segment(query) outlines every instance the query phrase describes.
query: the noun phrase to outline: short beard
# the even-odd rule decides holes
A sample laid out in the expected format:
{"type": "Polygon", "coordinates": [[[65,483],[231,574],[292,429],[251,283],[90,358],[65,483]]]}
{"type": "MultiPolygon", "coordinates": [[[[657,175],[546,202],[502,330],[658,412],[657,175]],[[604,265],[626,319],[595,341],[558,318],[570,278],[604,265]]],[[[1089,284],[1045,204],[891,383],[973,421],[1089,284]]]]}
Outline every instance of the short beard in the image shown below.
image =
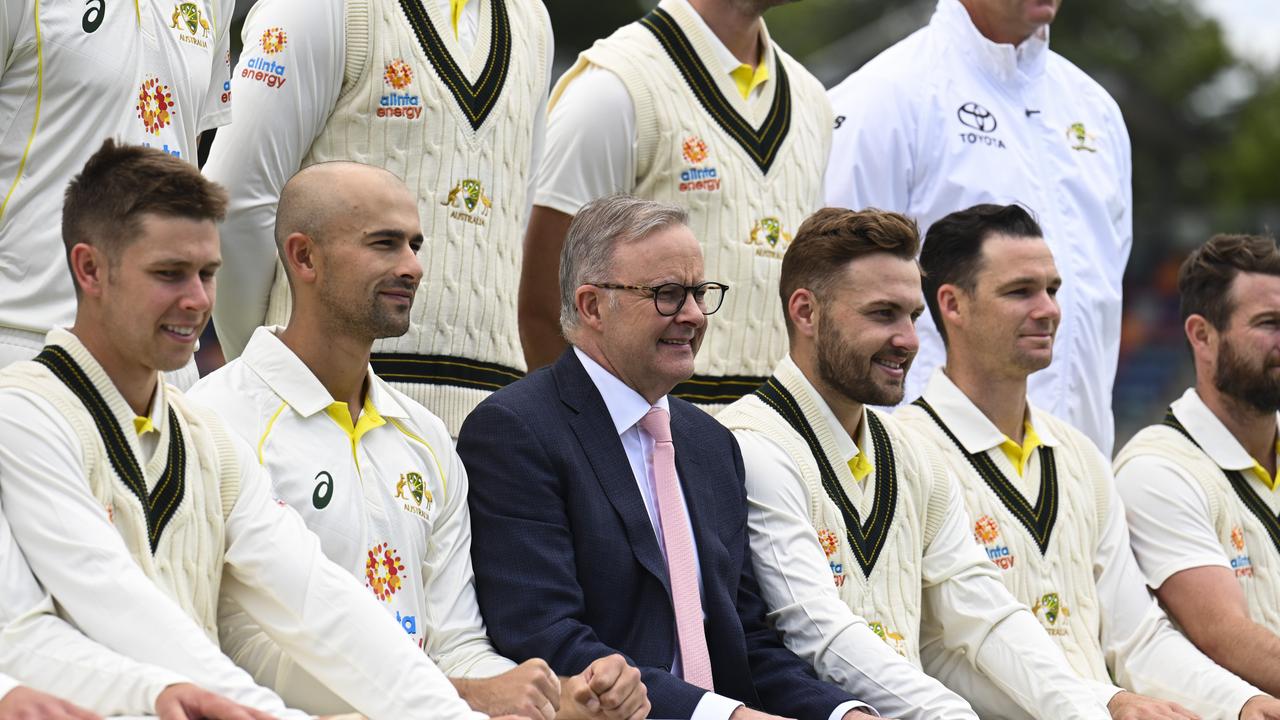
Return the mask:
{"type": "Polygon", "coordinates": [[[405,334],[409,329],[411,308],[403,312],[390,311],[382,302],[378,293],[390,287],[416,290],[416,285],[392,281],[380,284],[362,311],[340,299],[321,292],[320,298],[332,327],[351,337],[369,338],[371,340],[399,337],[405,334]]]}
{"type": "Polygon", "coordinates": [[[904,371],[903,384],[897,387],[885,387],[872,380],[872,357],[859,358],[840,332],[818,332],[817,345],[817,368],[820,379],[828,386],[852,400],[863,404],[884,406],[895,405],[901,402],[905,394],[905,371],[909,364],[904,360],[904,371]]]}
{"type": "Polygon", "coordinates": [[[1265,415],[1277,412],[1280,408],[1280,383],[1269,377],[1265,363],[1261,368],[1253,367],[1235,351],[1234,347],[1224,338],[1218,352],[1214,382],[1216,389],[1224,395],[1265,415]]]}

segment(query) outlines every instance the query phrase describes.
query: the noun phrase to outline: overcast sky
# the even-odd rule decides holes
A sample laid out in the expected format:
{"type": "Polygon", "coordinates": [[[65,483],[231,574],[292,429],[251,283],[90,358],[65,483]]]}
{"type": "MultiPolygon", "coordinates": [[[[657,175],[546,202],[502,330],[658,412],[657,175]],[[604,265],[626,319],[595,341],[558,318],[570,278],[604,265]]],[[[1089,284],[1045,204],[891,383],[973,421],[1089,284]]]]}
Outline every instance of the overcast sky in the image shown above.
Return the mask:
{"type": "Polygon", "coordinates": [[[1196,0],[1204,12],[1218,19],[1223,26],[1234,49],[1242,55],[1269,69],[1280,67],[1280,4],[1275,0],[1196,0]]]}

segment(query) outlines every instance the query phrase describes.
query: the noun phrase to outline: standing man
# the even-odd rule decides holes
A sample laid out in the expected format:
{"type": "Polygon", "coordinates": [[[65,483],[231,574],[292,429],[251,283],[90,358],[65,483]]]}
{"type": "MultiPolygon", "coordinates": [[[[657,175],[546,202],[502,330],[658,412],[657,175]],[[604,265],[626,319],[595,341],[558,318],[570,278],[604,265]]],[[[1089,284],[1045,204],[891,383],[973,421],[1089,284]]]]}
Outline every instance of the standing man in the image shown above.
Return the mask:
{"type": "Polygon", "coordinates": [[[765,620],[747,542],[742,460],[731,434],[706,414],[668,393],[691,374],[709,315],[719,309],[728,287],[705,279],[699,244],[678,207],[625,196],[612,196],[589,203],[573,220],[562,255],[561,292],[565,332],[575,345],[558,362],[495,394],[467,418],[457,448],[474,480],[471,497],[478,598],[496,648],[513,659],[544,656],[559,674],[578,673],[597,657],[620,651],[640,670],[652,704],[651,717],[708,720],[764,720],[762,712],[809,720],[867,718],[851,695],[817,680],[804,662],[785,649],[765,620]]]}
{"type": "Polygon", "coordinates": [[[654,11],[587,49],[552,91],[546,156],[539,170],[537,195],[527,237],[520,287],[521,336],[530,368],[552,363],[566,349],[560,326],[557,293],[557,263],[572,216],[588,201],[620,191],[690,209],[689,228],[702,243],[708,274],[733,286],[693,374],[674,389],[676,396],[704,405],[721,406],[755,389],[787,350],[782,320],[772,310],[783,253],[802,220],[821,206],[821,184],[830,142],[830,109],[820,82],[770,40],[762,14],[783,0],[663,0],[654,11]]]}
{"type": "Polygon", "coordinates": [[[1180,268],[1181,313],[1195,368],[1195,385],[1173,402],[1163,422],[1140,431],[1116,457],[1116,478],[1125,505],[1135,554],[1158,598],[1192,641],[1217,662],[1270,693],[1280,695],[1280,670],[1272,660],[1280,651],[1280,502],[1277,491],[1277,412],[1280,408],[1280,254],[1272,237],[1218,235],[1190,255],[1180,268]]]}
{"type": "Polygon", "coordinates": [[[318,540],[293,510],[272,498],[268,480],[249,446],[230,434],[217,414],[190,403],[161,374],[186,365],[211,312],[220,257],[217,225],[226,208],[226,194],[188,164],[158,150],[116,145],[108,140],[66,190],[63,230],[68,265],[80,290],[75,325],[51,331],[38,358],[0,370],[0,494],[11,529],[34,574],[54,601],[57,613],[95,641],[131,659],[159,666],[274,716],[300,717],[223,655],[218,646],[218,604],[225,597],[237,602],[308,672],[369,718],[478,718],[439,671],[349,573],[325,558],[318,540]]]}
{"type": "MultiPolygon", "coordinates": [[[[1113,442],[1112,387],[1116,370],[1121,324],[1121,283],[1132,241],[1131,162],[1128,136],[1118,106],[1100,85],[1048,48],[1049,28],[1061,0],[940,0],[930,24],[878,56],[830,92],[836,118],[826,196],[829,205],[853,208],[875,207],[904,212],[925,228],[948,213],[980,203],[1022,203],[1038,218],[1065,280],[1059,300],[1064,309],[1054,364],[1030,378],[1030,397],[1039,405],[1080,429],[1110,458],[1113,442]]],[[[920,324],[921,349],[905,397],[917,398],[934,369],[944,363],[944,345],[930,317],[920,324]]]]}
{"type": "MultiPolygon", "coordinates": [[[[76,293],[67,271],[58,223],[67,183],[106,138],[150,146],[195,164],[199,132],[230,122],[229,47],[234,0],[183,0],[135,2],[97,1],[51,3],[32,0],[5,0],[0,8],[0,366],[32,358],[43,348],[45,335],[51,328],[71,325],[76,309],[76,293]]],[[[169,381],[186,388],[198,378],[193,362],[183,372],[170,374],[169,381]]]]}
{"type": "MultiPolygon", "coordinates": [[[[898,411],[898,417],[941,450],[960,482],[976,539],[982,544],[1016,598],[1028,606],[1064,651],[1069,669],[1089,683],[1114,718],[1280,718],[1280,703],[1211,662],[1173,628],[1148,591],[1131,551],[1121,503],[1105,458],[1083,434],[1027,400],[1027,376],[1050,365],[1060,312],[1056,298],[1062,280],[1038,225],[1021,206],[980,205],[945,216],[929,229],[921,256],[926,301],[947,345],[946,365],[934,372],[922,398],[898,411]]],[[[997,696],[987,679],[972,673],[966,657],[934,642],[922,651],[926,669],[970,700],[981,717],[1029,717],[997,696]]]]}
{"type": "Polygon", "coordinates": [[[224,290],[214,320],[228,358],[239,356],[257,326],[283,324],[289,317],[289,286],[272,241],[277,202],[285,182],[300,168],[325,161],[348,160],[383,167],[404,180],[415,195],[423,228],[421,296],[405,335],[379,340],[371,360],[375,373],[443,419],[452,436],[477,402],[525,372],[515,315],[521,248],[543,136],[543,119],[553,51],[549,16],[540,0],[262,0],[252,9],[243,29],[245,49],[231,83],[245,110],[213,143],[208,173],[231,190],[231,203],[222,233],[227,239],[224,290]]]}
{"type": "Polygon", "coordinates": [[[921,628],[941,646],[963,653],[973,668],[1031,716],[1046,718],[1110,718],[1102,704],[1093,701],[1088,686],[1067,669],[1062,654],[1029,611],[1004,588],[996,570],[972,539],[960,491],[937,450],[907,433],[898,420],[865,406],[900,403],[908,369],[918,346],[913,323],[922,311],[918,232],[913,222],[897,213],[827,208],[805,220],[783,261],[780,291],[792,348],[763,387],[716,415],[733,432],[742,449],[748,496],[748,527],[755,566],[767,607],[789,648],[813,664],[820,676],[866,698],[884,713],[911,720],[978,720],[968,703],[921,670],[921,628]]]}
{"type": "MultiPolygon", "coordinates": [[[[645,693],[637,672],[617,656],[591,664],[586,673],[561,684],[542,659],[531,659],[518,668],[491,648],[474,594],[467,475],[442,422],[369,370],[369,357],[374,340],[405,333],[422,270],[416,255],[424,242],[414,197],[400,180],[386,170],[348,162],[330,162],[307,167],[284,185],[279,206],[275,237],[294,297],[288,328],[258,328],[242,356],[199,382],[190,397],[216,410],[256,451],[277,496],[291,505],[320,537],[325,554],[360,579],[405,631],[409,641],[423,648],[475,710],[491,715],[508,713],[548,720],[608,691],[620,680],[617,694],[645,693]]],[[[222,650],[292,705],[319,714],[349,713],[353,709],[304,672],[240,609],[221,620],[222,650]]]]}

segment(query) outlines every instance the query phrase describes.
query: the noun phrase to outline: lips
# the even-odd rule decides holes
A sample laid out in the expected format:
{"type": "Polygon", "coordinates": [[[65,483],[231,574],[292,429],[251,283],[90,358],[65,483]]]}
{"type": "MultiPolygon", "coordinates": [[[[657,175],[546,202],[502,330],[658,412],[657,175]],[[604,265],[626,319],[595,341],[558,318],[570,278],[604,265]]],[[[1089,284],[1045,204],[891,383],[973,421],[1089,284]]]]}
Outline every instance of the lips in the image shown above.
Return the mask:
{"type": "Polygon", "coordinates": [[[198,336],[198,330],[199,326],[196,324],[161,324],[160,329],[171,337],[181,342],[193,342],[198,336]]]}

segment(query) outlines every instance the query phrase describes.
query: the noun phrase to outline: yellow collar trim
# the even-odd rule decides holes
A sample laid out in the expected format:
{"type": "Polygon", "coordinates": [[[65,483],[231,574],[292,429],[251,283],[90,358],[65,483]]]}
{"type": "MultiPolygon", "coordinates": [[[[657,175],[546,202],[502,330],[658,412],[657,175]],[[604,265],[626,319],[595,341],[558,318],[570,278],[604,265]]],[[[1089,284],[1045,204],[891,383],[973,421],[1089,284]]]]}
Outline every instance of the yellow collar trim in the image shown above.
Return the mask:
{"type": "Polygon", "coordinates": [[[1025,475],[1026,468],[1034,451],[1040,447],[1043,443],[1029,421],[1024,421],[1024,439],[1021,446],[1006,435],[999,448],[1017,471],[1020,478],[1025,475]]]}
{"type": "Polygon", "coordinates": [[[353,424],[347,403],[336,400],[325,409],[326,414],[346,433],[353,444],[358,443],[361,437],[370,430],[386,424],[386,420],[379,414],[372,404],[370,394],[366,394],[362,411],[358,421],[353,424]]]}
{"type": "Polygon", "coordinates": [[[770,72],[762,57],[760,64],[754,68],[746,64],[742,64],[730,72],[740,94],[744,100],[748,99],[753,90],[770,79],[770,72]]]}
{"type": "Polygon", "coordinates": [[[874,465],[868,458],[867,454],[859,450],[858,454],[848,461],[849,468],[855,479],[860,482],[874,471],[874,465]]]}
{"type": "MultiPolygon", "coordinates": [[[[1277,484],[1280,480],[1280,476],[1273,477],[1255,460],[1253,467],[1251,469],[1257,478],[1272,491],[1276,490],[1277,484]]],[[[1276,448],[1277,457],[1280,458],[1280,439],[1277,439],[1276,448]]]]}
{"type": "Polygon", "coordinates": [[[451,18],[451,22],[455,37],[455,40],[458,36],[458,28],[461,15],[469,0],[450,0],[451,18]]]}
{"type": "Polygon", "coordinates": [[[134,416],[133,423],[135,429],[135,433],[139,436],[147,433],[157,431],[150,417],[138,416],[134,416]]]}

